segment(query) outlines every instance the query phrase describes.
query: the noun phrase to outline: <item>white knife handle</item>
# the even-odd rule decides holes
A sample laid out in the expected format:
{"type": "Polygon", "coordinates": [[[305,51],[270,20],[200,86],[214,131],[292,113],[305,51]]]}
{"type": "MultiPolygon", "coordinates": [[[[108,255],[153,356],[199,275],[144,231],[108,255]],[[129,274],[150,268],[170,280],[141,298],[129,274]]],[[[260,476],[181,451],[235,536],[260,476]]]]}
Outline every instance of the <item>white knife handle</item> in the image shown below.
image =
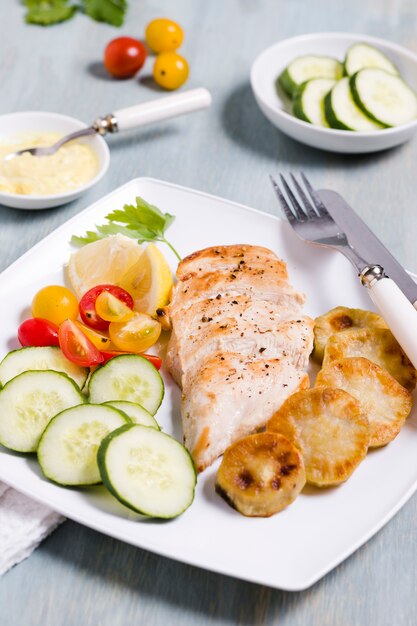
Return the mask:
{"type": "Polygon", "coordinates": [[[115,111],[113,114],[119,131],[127,130],[171,118],[208,107],[211,103],[211,96],[209,91],[203,87],[164,97],[127,108],[115,111]]]}
{"type": "Polygon", "coordinates": [[[415,367],[417,368],[417,311],[392,279],[385,277],[374,281],[368,285],[369,295],[376,306],[393,334],[415,367]]]}

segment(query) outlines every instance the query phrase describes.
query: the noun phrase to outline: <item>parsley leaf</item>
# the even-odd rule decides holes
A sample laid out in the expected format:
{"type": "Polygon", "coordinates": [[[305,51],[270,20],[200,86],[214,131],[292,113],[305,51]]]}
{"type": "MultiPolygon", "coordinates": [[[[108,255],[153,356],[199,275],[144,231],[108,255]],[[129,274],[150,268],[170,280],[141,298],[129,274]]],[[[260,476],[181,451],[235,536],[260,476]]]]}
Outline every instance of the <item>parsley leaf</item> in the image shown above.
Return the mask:
{"type": "Polygon", "coordinates": [[[65,21],[72,18],[77,9],[76,6],[68,6],[68,0],[25,0],[25,4],[27,8],[27,12],[25,18],[26,22],[39,25],[46,26],[65,21]]]}
{"type": "Polygon", "coordinates": [[[119,233],[137,240],[139,244],[149,241],[158,241],[163,242],[169,246],[180,261],[181,257],[172,245],[165,237],[165,232],[175,219],[173,215],[161,212],[156,206],[148,204],[143,198],[136,197],[136,205],[124,205],[123,209],[119,210],[115,210],[105,217],[110,223],[96,226],[97,232],[88,230],[84,236],[73,236],[71,240],[74,245],[84,245],[105,238],[105,237],[119,233]]]}
{"type": "Polygon", "coordinates": [[[115,26],[122,26],[127,7],[127,0],[83,0],[84,9],[87,14],[96,21],[105,22],[115,26]]]}

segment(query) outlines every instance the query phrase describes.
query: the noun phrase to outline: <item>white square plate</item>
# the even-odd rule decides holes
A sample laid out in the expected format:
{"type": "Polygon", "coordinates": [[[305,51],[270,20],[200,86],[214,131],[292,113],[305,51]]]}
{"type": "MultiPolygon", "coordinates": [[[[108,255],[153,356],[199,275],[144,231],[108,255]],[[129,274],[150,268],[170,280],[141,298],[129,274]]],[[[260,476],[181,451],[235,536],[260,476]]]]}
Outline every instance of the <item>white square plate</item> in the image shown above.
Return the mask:
{"type": "MultiPolygon", "coordinates": [[[[44,479],[34,458],[12,453],[0,446],[0,479],[76,521],[121,540],[171,558],[221,573],[286,590],[301,590],[311,585],[349,555],[382,527],[399,509],[417,488],[417,422],[415,409],[397,439],[385,448],[371,452],[346,484],[325,491],[307,487],[293,505],[279,514],[267,519],[245,518],[229,507],[213,490],[217,463],[199,476],[194,504],[181,516],[169,522],[146,521],[121,505],[101,487],[79,490],[61,488],[44,479]]],[[[3,309],[0,336],[0,356],[17,346],[16,333],[19,323],[30,314],[28,307],[35,292],[42,286],[64,282],[64,267],[72,250],[70,239],[72,234],[80,234],[102,222],[105,215],[140,196],[177,217],[168,235],[182,256],[204,247],[219,244],[248,243],[269,246],[287,261],[291,283],[307,293],[306,313],[316,316],[337,305],[370,308],[370,301],[347,261],[339,254],[302,243],[284,222],[274,217],[216,197],[151,179],[135,179],[111,193],[66,223],[34,247],[0,275],[0,289],[7,306],[3,309]]],[[[165,431],[181,439],[181,424],[179,406],[180,392],[164,371],[167,393],[156,417],[165,431]]],[[[163,248],[174,272],[177,261],[167,248],[163,248]]]]}

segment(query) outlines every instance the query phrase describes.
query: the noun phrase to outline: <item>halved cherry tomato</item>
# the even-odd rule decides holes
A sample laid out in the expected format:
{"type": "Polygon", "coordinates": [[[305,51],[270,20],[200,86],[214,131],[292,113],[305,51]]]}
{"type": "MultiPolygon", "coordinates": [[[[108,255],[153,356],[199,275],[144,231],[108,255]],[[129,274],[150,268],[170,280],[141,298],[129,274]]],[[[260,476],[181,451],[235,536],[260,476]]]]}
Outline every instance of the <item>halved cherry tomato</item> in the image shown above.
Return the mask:
{"type": "MultiPolygon", "coordinates": [[[[145,358],[151,362],[155,368],[159,370],[162,364],[162,359],[156,355],[152,355],[144,353],[140,353],[139,355],[145,358]]],[[[115,357],[128,354],[135,354],[130,352],[114,351],[102,351],[102,355],[104,358],[104,363],[115,357]]]]}
{"type": "Polygon", "coordinates": [[[43,288],[36,293],[32,302],[32,314],[34,318],[40,318],[45,319],[57,325],[67,319],[76,319],[78,316],[78,301],[75,295],[66,287],[59,285],[50,285],[43,288]]]}
{"type": "Polygon", "coordinates": [[[132,310],[118,298],[114,296],[111,292],[103,291],[97,298],[95,304],[96,313],[104,320],[110,322],[124,322],[131,318],[134,314],[132,310]]]}
{"type": "Polygon", "coordinates": [[[59,346],[58,331],[58,326],[48,320],[40,318],[30,318],[21,323],[18,329],[18,339],[21,345],[25,347],[28,346],[59,346]]]}
{"type": "Polygon", "coordinates": [[[71,319],[66,319],[60,326],[58,331],[60,348],[67,359],[81,366],[88,367],[102,363],[104,359],[101,353],[87,337],[83,333],[71,319]]]}
{"type": "Polygon", "coordinates": [[[74,323],[93,344],[99,351],[110,349],[113,347],[110,338],[106,335],[95,330],[76,320],[75,319],[74,323]]]}
{"type": "Polygon", "coordinates": [[[80,315],[84,323],[96,330],[103,331],[107,330],[109,326],[109,322],[101,318],[96,312],[95,305],[97,297],[104,291],[106,291],[110,293],[127,305],[131,309],[133,309],[134,302],[132,297],[126,290],[111,284],[101,284],[92,288],[84,294],[79,303],[79,309],[80,315]]]}
{"type": "Polygon", "coordinates": [[[109,335],[115,347],[123,351],[138,353],[143,352],[155,344],[158,339],[161,332],[161,325],[149,315],[135,312],[133,317],[126,322],[121,323],[111,322],[109,328],[109,335]]]}

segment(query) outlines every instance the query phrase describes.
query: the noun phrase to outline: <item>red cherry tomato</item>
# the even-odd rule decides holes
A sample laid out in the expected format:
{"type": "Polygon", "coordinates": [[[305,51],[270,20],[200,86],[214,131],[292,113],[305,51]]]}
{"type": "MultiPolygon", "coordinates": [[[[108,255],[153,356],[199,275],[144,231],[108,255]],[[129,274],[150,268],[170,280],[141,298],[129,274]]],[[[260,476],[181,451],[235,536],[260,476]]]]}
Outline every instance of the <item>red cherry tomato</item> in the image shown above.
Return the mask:
{"type": "MultiPolygon", "coordinates": [[[[157,370],[159,370],[162,364],[162,359],[157,356],[144,353],[141,353],[140,356],[144,357],[152,363],[157,370]]],[[[133,354],[128,352],[116,351],[102,351],[101,353],[104,358],[103,364],[104,363],[108,362],[111,358],[122,355],[129,354],[133,354]]]]}
{"type": "Polygon", "coordinates": [[[94,287],[87,291],[81,299],[79,305],[80,316],[85,324],[96,330],[103,331],[107,330],[110,322],[103,320],[97,313],[95,307],[95,303],[98,296],[104,291],[106,291],[110,293],[132,309],[134,304],[133,299],[129,293],[120,287],[110,284],[102,284],[94,287]]]}
{"type": "Polygon", "coordinates": [[[146,60],[147,54],[146,48],[142,42],[133,38],[127,37],[120,37],[113,40],[106,46],[104,54],[104,64],[108,72],[113,76],[117,78],[130,78],[140,70],[146,60]]]}
{"type": "Polygon", "coordinates": [[[30,318],[21,323],[18,329],[18,339],[21,345],[25,347],[28,346],[59,346],[58,331],[58,326],[48,320],[40,318],[30,318]]]}
{"type": "Polygon", "coordinates": [[[68,319],[60,325],[58,333],[60,348],[67,359],[81,366],[88,367],[102,363],[104,359],[101,353],[76,325],[72,320],[68,319]]]}

